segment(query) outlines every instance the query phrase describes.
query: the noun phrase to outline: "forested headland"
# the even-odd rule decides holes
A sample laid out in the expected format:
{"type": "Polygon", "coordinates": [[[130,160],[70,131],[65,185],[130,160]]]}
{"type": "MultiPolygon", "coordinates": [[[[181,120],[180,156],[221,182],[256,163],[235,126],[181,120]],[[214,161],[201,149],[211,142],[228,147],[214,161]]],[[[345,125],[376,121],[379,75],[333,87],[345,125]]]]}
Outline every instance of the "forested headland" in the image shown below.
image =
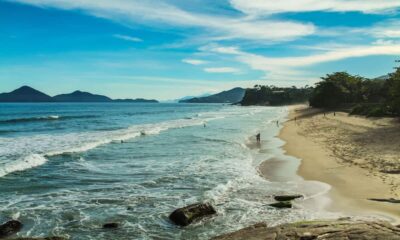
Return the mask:
{"type": "Polygon", "coordinates": [[[372,117],[385,116],[400,116],[400,68],[396,68],[396,71],[384,77],[373,79],[366,78],[356,75],[352,75],[346,72],[336,72],[325,76],[313,87],[308,86],[301,88],[292,87],[290,88],[281,88],[273,86],[263,86],[257,85],[253,88],[248,88],[240,105],[265,105],[274,106],[308,102],[311,107],[318,108],[323,108],[329,110],[344,110],[353,114],[364,115],[372,117]]]}

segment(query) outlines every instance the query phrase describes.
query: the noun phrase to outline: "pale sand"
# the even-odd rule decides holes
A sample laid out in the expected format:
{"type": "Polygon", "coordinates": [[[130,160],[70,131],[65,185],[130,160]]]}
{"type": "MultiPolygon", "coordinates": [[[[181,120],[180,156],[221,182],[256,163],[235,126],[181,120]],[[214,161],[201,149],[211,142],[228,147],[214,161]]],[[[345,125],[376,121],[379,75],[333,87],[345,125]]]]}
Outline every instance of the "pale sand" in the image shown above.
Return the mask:
{"type": "Polygon", "coordinates": [[[361,117],[350,116],[345,113],[326,113],[326,116],[318,110],[308,108],[304,106],[291,107],[289,119],[285,124],[280,134],[280,138],[286,142],[284,149],[287,153],[302,160],[298,174],[307,180],[314,180],[327,183],[333,187],[329,193],[332,201],[327,210],[358,216],[381,216],[389,218],[394,223],[400,223],[400,204],[367,201],[368,198],[400,198],[400,174],[391,174],[381,173],[385,171],[395,171],[400,170],[400,123],[394,119],[369,119],[361,117]]]}

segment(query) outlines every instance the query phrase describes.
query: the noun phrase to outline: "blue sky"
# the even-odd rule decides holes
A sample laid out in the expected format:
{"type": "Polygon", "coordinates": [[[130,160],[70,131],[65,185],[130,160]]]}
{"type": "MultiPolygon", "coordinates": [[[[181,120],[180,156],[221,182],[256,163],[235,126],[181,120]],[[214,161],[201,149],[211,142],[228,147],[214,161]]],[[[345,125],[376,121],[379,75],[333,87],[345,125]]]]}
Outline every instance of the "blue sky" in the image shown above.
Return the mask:
{"type": "Polygon", "coordinates": [[[116,98],[155,98],[163,100],[223,90],[238,86],[247,87],[257,84],[284,86],[301,86],[314,84],[322,76],[333,71],[346,71],[368,77],[377,77],[392,71],[395,61],[400,55],[400,0],[394,0],[214,0],[8,0],[0,0],[0,92],[10,91],[22,85],[29,85],[52,95],[73,91],[78,89],[107,95],[116,98]]]}

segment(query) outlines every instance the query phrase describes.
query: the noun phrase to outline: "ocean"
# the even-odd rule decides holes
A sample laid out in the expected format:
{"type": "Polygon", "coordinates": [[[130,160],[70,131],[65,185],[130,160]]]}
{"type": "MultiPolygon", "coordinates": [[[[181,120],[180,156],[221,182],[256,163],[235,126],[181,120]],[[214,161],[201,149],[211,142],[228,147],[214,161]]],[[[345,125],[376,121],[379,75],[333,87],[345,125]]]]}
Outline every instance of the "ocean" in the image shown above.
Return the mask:
{"type": "Polygon", "coordinates": [[[288,114],[287,107],[245,107],[217,104],[148,104],[126,103],[53,103],[49,104],[0,104],[0,222],[18,218],[25,226],[18,236],[62,236],[72,239],[207,239],[213,236],[239,229],[264,220],[273,225],[298,220],[318,218],[321,213],[300,204],[291,209],[279,210],[269,207],[273,194],[302,193],[310,199],[324,191],[324,186],[304,181],[294,174],[299,161],[284,154],[282,148],[283,142],[276,136],[282,126],[275,121],[284,122],[288,114]],[[168,219],[168,215],[177,208],[199,202],[210,202],[219,212],[216,216],[183,228],[173,225],[168,219]],[[293,163],[286,173],[293,177],[286,181],[269,181],[262,177],[256,167],[267,159],[283,159],[293,163]],[[103,230],[102,224],[116,221],[121,227],[115,230],[103,230]],[[262,145],[254,144],[255,135],[261,131],[262,145]]]}

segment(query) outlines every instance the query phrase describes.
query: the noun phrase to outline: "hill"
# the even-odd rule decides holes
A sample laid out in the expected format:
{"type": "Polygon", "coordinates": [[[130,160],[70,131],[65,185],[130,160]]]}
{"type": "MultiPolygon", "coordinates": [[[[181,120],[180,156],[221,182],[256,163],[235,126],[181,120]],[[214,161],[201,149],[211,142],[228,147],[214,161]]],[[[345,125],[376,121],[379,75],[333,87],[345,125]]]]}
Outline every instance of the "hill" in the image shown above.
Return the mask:
{"type": "Polygon", "coordinates": [[[105,96],[93,94],[86,92],[79,91],[75,91],[75,92],[68,94],[63,94],[57,95],[53,97],[54,101],[59,102],[110,102],[113,100],[105,96]]]}
{"type": "Polygon", "coordinates": [[[153,99],[149,100],[140,98],[136,99],[118,99],[114,100],[106,96],[94,94],[87,92],[77,91],[67,94],[62,94],[52,97],[44,93],[32,88],[28,86],[23,86],[11,92],[7,93],[0,93],[0,102],[33,102],[31,103],[40,102],[115,102],[138,103],[158,103],[158,101],[153,99]]]}
{"type": "Polygon", "coordinates": [[[257,85],[253,88],[247,89],[243,100],[239,103],[243,106],[257,105],[266,106],[274,106],[287,105],[307,102],[310,96],[313,89],[309,87],[299,88],[293,87],[289,88],[285,88],[272,86],[263,86],[257,85]]]}
{"type": "Polygon", "coordinates": [[[43,93],[28,86],[23,86],[13,91],[8,93],[4,93],[0,94],[0,102],[53,102],[54,100],[49,96],[43,93]]]}
{"type": "Polygon", "coordinates": [[[221,92],[217,94],[212,95],[205,97],[200,97],[184,100],[178,101],[181,103],[236,103],[240,102],[243,98],[245,94],[245,89],[241,88],[233,88],[233,89],[226,91],[221,92]]]}

